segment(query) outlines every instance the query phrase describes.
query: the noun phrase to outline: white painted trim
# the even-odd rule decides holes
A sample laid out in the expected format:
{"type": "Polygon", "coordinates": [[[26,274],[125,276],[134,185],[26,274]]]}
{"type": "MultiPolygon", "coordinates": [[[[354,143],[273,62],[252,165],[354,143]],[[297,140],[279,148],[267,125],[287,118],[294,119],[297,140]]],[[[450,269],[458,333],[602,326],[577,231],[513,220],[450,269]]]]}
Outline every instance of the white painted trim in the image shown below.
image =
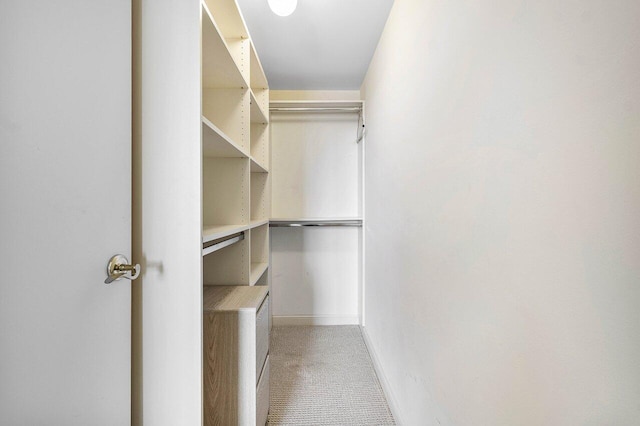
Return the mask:
{"type": "Polygon", "coordinates": [[[401,418],[396,400],[391,390],[391,388],[386,376],[383,371],[382,366],[376,353],[370,338],[364,326],[360,326],[362,335],[370,356],[376,373],[391,412],[394,418],[396,425],[402,426],[404,423],[401,418]]]}
{"type": "Polygon", "coordinates": [[[305,325],[314,325],[318,326],[329,325],[359,325],[359,320],[358,315],[349,316],[331,315],[311,315],[289,316],[277,316],[273,315],[273,326],[280,326],[305,325]]]}

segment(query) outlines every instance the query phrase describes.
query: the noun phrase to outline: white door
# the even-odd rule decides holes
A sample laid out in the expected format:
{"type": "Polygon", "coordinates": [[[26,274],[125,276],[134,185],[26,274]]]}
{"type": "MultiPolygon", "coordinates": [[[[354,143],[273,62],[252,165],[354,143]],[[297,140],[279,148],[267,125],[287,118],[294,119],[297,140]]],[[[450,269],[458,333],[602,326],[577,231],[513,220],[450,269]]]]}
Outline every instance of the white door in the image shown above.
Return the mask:
{"type": "Polygon", "coordinates": [[[0,5],[0,327],[0,425],[121,425],[130,423],[130,375],[131,283],[125,279],[106,285],[105,267],[110,256],[120,252],[131,259],[131,0],[34,0],[1,0],[0,5]]]}

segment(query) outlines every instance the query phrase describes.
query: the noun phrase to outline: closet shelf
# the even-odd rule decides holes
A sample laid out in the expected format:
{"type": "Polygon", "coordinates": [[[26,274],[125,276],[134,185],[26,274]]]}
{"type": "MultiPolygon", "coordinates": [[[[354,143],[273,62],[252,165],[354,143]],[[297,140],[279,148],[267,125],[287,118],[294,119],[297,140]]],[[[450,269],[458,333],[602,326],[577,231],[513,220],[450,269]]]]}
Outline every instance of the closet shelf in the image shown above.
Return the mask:
{"type": "Polygon", "coordinates": [[[262,304],[268,293],[268,289],[264,287],[260,286],[252,288],[247,286],[214,286],[205,286],[203,293],[203,312],[221,311],[225,312],[229,311],[250,310],[257,312],[262,304]]]}
{"type": "Polygon", "coordinates": [[[248,39],[249,35],[247,27],[241,12],[235,0],[202,0],[217,19],[217,23],[224,37],[228,39],[248,39]]]}
{"type": "Polygon", "coordinates": [[[251,220],[250,225],[250,227],[251,229],[268,224],[269,224],[270,220],[268,218],[265,218],[261,219],[257,219],[251,220]]]}
{"type": "Polygon", "coordinates": [[[271,221],[267,218],[262,219],[257,219],[253,220],[248,224],[219,225],[205,225],[203,228],[203,244],[241,232],[268,224],[271,221]]]}
{"type": "Polygon", "coordinates": [[[232,225],[205,225],[203,228],[203,244],[241,232],[251,228],[251,226],[247,224],[236,224],[232,225]]]}
{"type": "Polygon", "coordinates": [[[245,158],[249,156],[228,136],[208,119],[203,116],[202,119],[202,148],[204,157],[232,157],[245,158]]]}
{"type": "Polygon", "coordinates": [[[250,157],[250,163],[251,163],[250,167],[250,171],[253,173],[268,173],[268,169],[258,162],[254,157],[250,157]]]}
{"type": "Polygon", "coordinates": [[[250,82],[252,88],[268,89],[268,83],[262,66],[254,47],[252,42],[250,53],[250,82]]]}
{"type": "Polygon", "coordinates": [[[204,88],[248,88],[249,86],[239,67],[233,57],[226,41],[211,14],[206,4],[202,3],[202,76],[204,88]]]}
{"type": "Polygon", "coordinates": [[[268,268],[268,263],[264,263],[260,262],[261,263],[251,263],[250,282],[250,286],[254,286],[262,276],[268,268]]]}
{"type": "Polygon", "coordinates": [[[250,92],[250,119],[251,123],[256,123],[265,124],[269,122],[268,118],[263,109],[258,101],[256,95],[252,89],[250,92]]]}
{"type": "Polygon", "coordinates": [[[356,112],[361,111],[364,106],[364,101],[344,100],[311,101],[286,100],[280,101],[270,101],[270,111],[282,111],[301,112],[317,110],[327,110],[327,111],[344,109],[356,112]]]}

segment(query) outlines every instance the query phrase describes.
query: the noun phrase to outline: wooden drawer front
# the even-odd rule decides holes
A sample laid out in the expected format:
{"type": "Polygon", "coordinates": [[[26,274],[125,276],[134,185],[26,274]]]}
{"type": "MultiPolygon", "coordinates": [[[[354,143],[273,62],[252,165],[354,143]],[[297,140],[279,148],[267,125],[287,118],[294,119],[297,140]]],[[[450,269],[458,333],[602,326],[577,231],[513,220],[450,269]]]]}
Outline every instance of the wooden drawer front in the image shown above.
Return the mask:
{"type": "Polygon", "coordinates": [[[256,426],[263,426],[266,424],[268,415],[270,402],[269,397],[269,374],[270,370],[269,365],[269,359],[267,356],[262,374],[257,386],[257,393],[256,426]]]}
{"type": "Polygon", "coordinates": [[[257,383],[269,350],[269,297],[267,296],[257,314],[256,321],[256,383],[257,383]]]}

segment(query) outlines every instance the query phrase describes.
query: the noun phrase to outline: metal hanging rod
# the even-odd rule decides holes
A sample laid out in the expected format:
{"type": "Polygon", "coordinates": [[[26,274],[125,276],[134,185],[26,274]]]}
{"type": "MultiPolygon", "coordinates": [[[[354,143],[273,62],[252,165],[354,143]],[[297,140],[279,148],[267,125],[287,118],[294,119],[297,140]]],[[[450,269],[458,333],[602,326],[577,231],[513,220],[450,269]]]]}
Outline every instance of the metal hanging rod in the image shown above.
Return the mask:
{"type": "Polygon", "coordinates": [[[217,251],[234,244],[245,239],[245,235],[244,231],[239,233],[235,234],[218,239],[208,242],[203,244],[203,256],[210,254],[217,251]]]}
{"type": "Polygon", "coordinates": [[[364,102],[355,100],[326,100],[328,101],[318,100],[312,101],[298,100],[285,100],[281,101],[271,101],[269,111],[272,112],[317,112],[321,113],[344,112],[358,113],[358,124],[356,132],[356,143],[361,142],[364,138],[365,134],[364,111],[364,102]]]}
{"type": "Polygon", "coordinates": [[[307,220],[271,220],[269,224],[270,227],[329,227],[327,226],[336,227],[362,227],[362,219],[309,219],[307,220]]]}
{"type": "Polygon", "coordinates": [[[281,112],[358,112],[362,111],[362,107],[270,107],[270,111],[281,112]]]}

